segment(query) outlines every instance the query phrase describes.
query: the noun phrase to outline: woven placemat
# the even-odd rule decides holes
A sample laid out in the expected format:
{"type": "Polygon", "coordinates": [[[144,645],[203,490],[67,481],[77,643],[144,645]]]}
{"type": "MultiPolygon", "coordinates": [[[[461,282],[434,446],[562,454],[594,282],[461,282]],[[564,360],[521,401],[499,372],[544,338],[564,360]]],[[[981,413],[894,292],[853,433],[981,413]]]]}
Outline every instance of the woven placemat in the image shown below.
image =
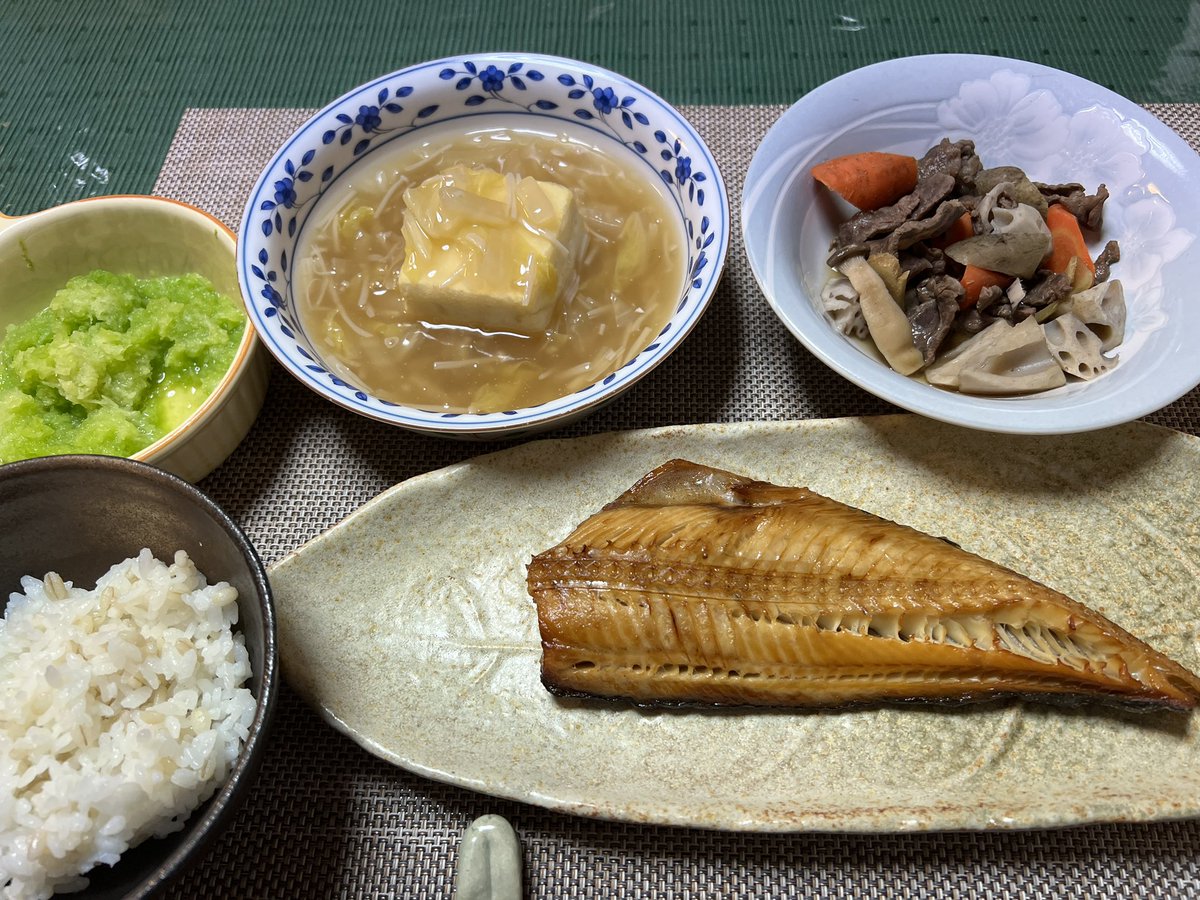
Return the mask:
{"type": "MultiPolygon", "coordinates": [[[[491,811],[508,817],[523,840],[529,898],[783,898],[1174,897],[1200,895],[1200,821],[1186,821],[1008,833],[865,835],[753,835],[609,823],[567,816],[433,782],[382,762],[329,728],[285,686],[261,774],[232,827],[173,893],[181,897],[446,897],[451,896],[459,835],[474,817],[491,811]]],[[[871,415],[898,411],[831,372],[800,346],[772,314],[751,275],[740,241],[740,186],[755,146],[785,107],[692,106],[682,109],[709,142],[731,191],[734,238],[724,279],[705,318],[670,359],[611,405],[554,437],[682,423],[871,415]]],[[[268,564],[320,533],[384,490],[407,477],[498,448],[499,444],[453,442],[419,436],[356,416],[319,399],[275,365],[264,411],[246,440],[201,486],[242,524],[268,564]]],[[[308,114],[308,110],[206,109],[185,112],[154,191],[201,206],[236,227],[254,180],[275,149],[308,114]]],[[[1194,391],[1147,420],[1200,435],[1200,391],[1194,391]]],[[[1200,147],[1200,104],[1150,107],[1191,143],[1200,147]]]]}

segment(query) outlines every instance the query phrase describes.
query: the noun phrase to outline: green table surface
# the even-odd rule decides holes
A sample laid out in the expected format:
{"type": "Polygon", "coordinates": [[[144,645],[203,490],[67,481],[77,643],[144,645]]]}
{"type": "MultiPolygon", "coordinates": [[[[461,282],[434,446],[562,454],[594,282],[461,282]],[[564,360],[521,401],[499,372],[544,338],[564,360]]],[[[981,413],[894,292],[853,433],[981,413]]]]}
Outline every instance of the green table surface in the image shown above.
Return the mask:
{"type": "Polygon", "coordinates": [[[874,0],[662,0],[532,0],[506,3],[454,0],[289,3],[278,0],[80,0],[76,2],[5,0],[0,5],[0,212],[13,216],[89,195],[150,191],[183,110],[189,107],[317,107],[373,76],[444,55],[504,49],[543,52],[578,58],[625,73],[676,103],[738,104],[787,103],[834,76],[880,60],[922,53],[971,52],[1022,58],[1066,69],[1141,102],[1200,102],[1200,7],[1188,0],[1057,2],[1010,0],[1000,4],[874,0]]]}

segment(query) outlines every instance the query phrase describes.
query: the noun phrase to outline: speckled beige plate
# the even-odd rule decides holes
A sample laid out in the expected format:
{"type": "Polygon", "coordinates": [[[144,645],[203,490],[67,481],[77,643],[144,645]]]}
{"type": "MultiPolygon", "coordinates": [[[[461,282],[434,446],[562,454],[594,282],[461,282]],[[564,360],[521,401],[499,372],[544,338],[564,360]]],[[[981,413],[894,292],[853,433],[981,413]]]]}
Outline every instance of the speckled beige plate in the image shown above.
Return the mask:
{"type": "Polygon", "coordinates": [[[284,674],[330,722],[375,754],[421,774],[488,793],[586,815],[727,829],[879,831],[1034,827],[1200,814],[1200,754],[1195,717],[1015,703],[951,709],[908,707],[837,713],[657,711],[553,699],[539,683],[540,646],[534,608],[525,591],[525,564],[651,468],[676,455],[787,485],[805,485],[847,503],[938,534],[1075,596],[1193,669],[1200,669],[1200,477],[1200,440],[1140,423],[1085,435],[1029,438],[968,431],[907,415],[865,419],[682,427],[528,444],[412,479],[392,489],[273,568],[284,674]]]}

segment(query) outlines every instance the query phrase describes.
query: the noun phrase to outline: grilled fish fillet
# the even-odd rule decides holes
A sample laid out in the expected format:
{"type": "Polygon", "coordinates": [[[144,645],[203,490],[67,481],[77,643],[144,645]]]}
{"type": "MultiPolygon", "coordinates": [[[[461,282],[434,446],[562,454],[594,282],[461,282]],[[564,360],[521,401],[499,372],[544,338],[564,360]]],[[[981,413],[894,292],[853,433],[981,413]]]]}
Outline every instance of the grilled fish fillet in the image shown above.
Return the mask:
{"type": "Polygon", "coordinates": [[[585,521],[562,543],[532,558],[526,580],[537,609],[543,648],[542,681],[555,694],[626,699],[641,704],[709,704],[822,707],[905,700],[979,700],[1001,695],[1077,695],[1189,710],[1200,697],[1200,679],[1105,618],[1057,591],[940,539],[823,497],[804,488],[782,487],[676,459],[649,473],[618,499],[585,521]]]}

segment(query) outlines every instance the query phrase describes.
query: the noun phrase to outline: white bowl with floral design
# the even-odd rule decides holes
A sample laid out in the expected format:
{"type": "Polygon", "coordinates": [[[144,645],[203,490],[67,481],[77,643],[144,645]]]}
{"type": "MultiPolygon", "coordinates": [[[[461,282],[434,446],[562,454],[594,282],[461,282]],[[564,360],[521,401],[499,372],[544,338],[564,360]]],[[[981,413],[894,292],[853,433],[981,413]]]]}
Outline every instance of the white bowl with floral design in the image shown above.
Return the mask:
{"type": "Polygon", "coordinates": [[[934,55],[893,60],[857,70],[818,87],[791,107],[769,131],[750,165],[743,194],[743,228],[748,257],[759,284],[778,317],[813,354],[853,383],[901,407],[940,420],[995,432],[1042,434],[1079,432],[1115,425],[1158,410],[1200,383],[1200,356],[1193,348],[1200,335],[1200,308],[1193,296],[1200,279],[1200,258],[1195,243],[1200,211],[1200,157],[1172,130],[1138,105],[1092,82],[1052,68],[1013,59],[971,55],[934,55]],[[1093,380],[1025,396],[989,398],[946,391],[894,372],[864,347],[837,332],[820,307],[820,291],[830,273],[825,260],[838,222],[809,174],[814,163],[848,153],[882,150],[919,156],[943,138],[972,140],[985,166],[1018,165],[1034,180],[1050,183],[1081,182],[1090,192],[1103,182],[1110,193],[1095,251],[1110,239],[1118,240],[1122,254],[1111,275],[1122,282],[1128,309],[1126,339],[1117,349],[1119,363],[1093,380]]]}
{"type": "Polygon", "coordinates": [[[261,174],[245,207],[239,239],[239,278],[250,315],[264,345],[289,372],[320,395],[361,415],[419,431],[466,438],[509,437],[560,426],[595,410],[640,380],[676,348],[703,314],[716,287],[726,257],[730,230],[727,194],[716,163],[701,137],[679,112],[652,92],[623,76],[583,62],[523,53],[492,53],[435,60],[394,72],[351,90],[315,114],[284,143],[261,174]],[[484,414],[461,414],[396,405],[338,377],[309,339],[296,308],[290,266],[313,209],[352,166],[398,141],[419,141],[425,129],[462,126],[464,130],[484,116],[503,116],[511,127],[522,128],[522,119],[543,130],[560,122],[562,129],[585,130],[593,144],[633,162],[632,169],[663,185],[687,237],[685,277],[673,315],[659,336],[615,371],[583,389],[535,407],[484,414]]]}

